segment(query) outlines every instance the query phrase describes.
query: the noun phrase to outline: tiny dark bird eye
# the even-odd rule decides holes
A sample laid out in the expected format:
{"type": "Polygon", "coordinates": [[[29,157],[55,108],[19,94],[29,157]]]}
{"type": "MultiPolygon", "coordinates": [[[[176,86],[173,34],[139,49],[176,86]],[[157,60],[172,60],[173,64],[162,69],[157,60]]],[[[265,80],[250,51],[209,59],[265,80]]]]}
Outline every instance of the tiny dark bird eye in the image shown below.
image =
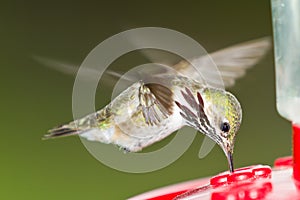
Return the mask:
{"type": "Polygon", "coordinates": [[[226,133],[229,132],[230,128],[230,126],[228,122],[224,122],[223,124],[222,122],[221,129],[222,131],[226,133]]]}

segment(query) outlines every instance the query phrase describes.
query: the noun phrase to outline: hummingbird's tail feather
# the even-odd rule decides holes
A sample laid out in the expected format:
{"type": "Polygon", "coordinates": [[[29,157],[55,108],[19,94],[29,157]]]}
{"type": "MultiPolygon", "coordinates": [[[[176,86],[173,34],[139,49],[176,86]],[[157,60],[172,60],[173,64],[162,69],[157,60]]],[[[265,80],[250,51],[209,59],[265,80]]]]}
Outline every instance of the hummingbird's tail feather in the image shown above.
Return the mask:
{"type": "Polygon", "coordinates": [[[81,131],[77,129],[72,128],[65,126],[60,126],[58,127],[57,127],[48,131],[48,134],[44,135],[42,139],[50,139],[62,137],[65,137],[73,135],[77,135],[81,133],[83,131],[81,131]]]}

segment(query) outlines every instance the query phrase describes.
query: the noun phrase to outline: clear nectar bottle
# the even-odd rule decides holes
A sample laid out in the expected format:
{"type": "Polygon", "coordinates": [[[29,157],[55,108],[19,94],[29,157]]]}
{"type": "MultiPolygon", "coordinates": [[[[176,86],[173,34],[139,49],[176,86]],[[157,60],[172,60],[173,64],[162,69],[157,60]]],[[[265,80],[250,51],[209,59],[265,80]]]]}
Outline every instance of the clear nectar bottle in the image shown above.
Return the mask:
{"type": "Polygon", "coordinates": [[[300,190],[300,0],[271,0],[274,41],[275,62],[276,82],[276,102],[278,111],[281,116],[292,122],[293,128],[293,153],[294,161],[293,165],[294,169],[294,177],[296,185],[300,190]]]}

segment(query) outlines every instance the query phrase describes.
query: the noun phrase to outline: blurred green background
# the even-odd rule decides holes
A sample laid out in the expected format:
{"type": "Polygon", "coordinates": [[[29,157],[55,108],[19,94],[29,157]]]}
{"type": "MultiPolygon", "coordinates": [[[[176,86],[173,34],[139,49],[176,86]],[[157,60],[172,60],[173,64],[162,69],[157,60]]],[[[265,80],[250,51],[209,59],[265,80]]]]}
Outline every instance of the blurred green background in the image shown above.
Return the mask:
{"type": "MultiPolygon", "coordinates": [[[[167,167],[155,172],[140,174],[132,174],[116,171],[102,164],[90,155],[76,136],[58,140],[42,141],[41,137],[48,129],[72,119],[72,90],[74,78],[49,69],[32,59],[33,54],[70,62],[79,65],[90,51],[101,42],[109,37],[126,29],[147,26],[170,28],[181,32],[195,39],[210,52],[232,44],[272,34],[270,4],[268,0],[252,0],[250,1],[203,1],[177,2],[147,1],[100,2],[94,3],[83,1],[49,2],[35,1],[11,1],[7,3],[1,2],[0,32],[1,36],[0,68],[1,72],[1,96],[0,185],[0,199],[123,199],[155,188],[188,180],[214,175],[227,169],[227,163],[222,151],[216,146],[210,154],[201,160],[197,156],[203,137],[200,133],[187,152],[179,159],[167,167]]],[[[240,167],[255,164],[272,164],[275,158],[291,154],[291,132],[289,123],[276,113],[275,100],[273,52],[270,52],[259,65],[248,71],[248,75],[239,81],[231,90],[241,102],[243,109],[243,121],[235,147],[235,166],[240,167]]],[[[111,89],[102,88],[97,96],[97,108],[104,106],[109,99],[111,89]]],[[[130,59],[125,59],[120,63],[130,67],[130,59]]],[[[166,144],[166,140],[157,145],[166,144]]]]}

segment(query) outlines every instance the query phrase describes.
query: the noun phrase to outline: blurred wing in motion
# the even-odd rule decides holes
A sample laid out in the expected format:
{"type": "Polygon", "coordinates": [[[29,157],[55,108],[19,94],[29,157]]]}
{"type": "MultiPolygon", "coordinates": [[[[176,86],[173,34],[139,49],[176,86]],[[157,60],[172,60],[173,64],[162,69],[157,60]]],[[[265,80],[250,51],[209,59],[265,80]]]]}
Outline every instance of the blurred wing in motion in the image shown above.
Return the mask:
{"type": "MultiPolygon", "coordinates": [[[[185,60],[183,60],[176,64],[171,66],[172,69],[190,78],[192,78],[200,82],[204,80],[207,85],[223,88],[223,83],[226,88],[234,85],[237,78],[238,79],[245,75],[247,69],[257,64],[261,60],[271,47],[271,37],[265,37],[259,39],[253,40],[239,44],[234,45],[197,58],[191,59],[191,63],[185,60]],[[212,65],[216,65],[219,71],[213,70],[212,65]],[[223,82],[220,82],[220,75],[223,82]]],[[[53,60],[38,56],[33,56],[34,59],[46,66],[66,74],[75,76],[79,67],[66,63],[53,60]]],[[[132,83],[136,82],[140,78],[136,76],[125,76],[121,73],[109,70],[106,70],[105,82],[110,81],[112,77],[116,80],[121,78],[132,83]]],[[[146,70],[145,74],[149,74],[149,72],[153,75],[168,73],[175,73],[171,70],[166,70],[166,68],[154,68],[155,72],[151,69],[146,70]]],[[[95,75],[95,69],[87,69],[85,68],[81,77],[85,77],[86,81],[96,78],[95,75]]],[[[157,61],[157,54],[151,51],[142,51],[144,55],[148,57],[148,59],[157,61]]],[[[167,65],[175,61],[176,56],[169,54],[170,62],[168,63],[165,59],[161,61],[161,63],[167,65]]],[[[159,52],[167,56],[167,53],[159,52]]],[[[139,77],[144,80],[144,76],[139,77]]]]}
{"type": "Polygon", "coordinates": [[[216,80],[218,76],[221,75],[225,87],[229,87],[234,85],[236,79],[240,78],[245,75],[247,69],[257,64],[264,56],[268,52],[271,47],[271,37],[266,37],[258,39],[239,44],[222,49],[205,56],[202,56],[198,58],[192,59],[193,67],[186,61],[182,61],[175,65],[174,66],[175,70],[176,70],[184,75],[197,80],[199,79],[199,74],[195,73],[195,68],[201,68],[200,70],[201,76],[205,78],[206,83],[212,86],[221,87],[216,80]],[[211,60],[215,63],[219,70],[219,75],[215,70],[210,70],[211,60]]]}
{"type": "Polygon", "coordinates": [[[33,54],[32,58],[39,63],[44,65],[45,66],[55,70],[64,74],[75,76],[79,68],[75,65],[70,64],[65,62],[55,60],[40,56],[34,55],[33,54]]]}
{"type": "MultiPolygon", "coordinates": [[[[60,61],[55,60],[40,56],[35,55],[31,57],[39,63],[40,63],[49,68],[62,73],[65,74],[70,75],[75,77],[79,69],[79,65],[71,64],[66,62],[60,61]]],[[[115,81],[116,81],[121,78],[122,78],[122,80],[128,81],[132,84],[138,80],[136,78],[132,76],[132,77],[127,75],[125,76],[121,73],[107,69],[104,74],[104,79],[106,83],[111,82],[113,77],[114,82],[115,81]]],[[[84,81],[91,81],[99,78],[94,74],[98,74],[96,70],[95,69],[87,68],[82,68],[80,73],[84,73],[79,77],[83,77],[84,81]]]]}

